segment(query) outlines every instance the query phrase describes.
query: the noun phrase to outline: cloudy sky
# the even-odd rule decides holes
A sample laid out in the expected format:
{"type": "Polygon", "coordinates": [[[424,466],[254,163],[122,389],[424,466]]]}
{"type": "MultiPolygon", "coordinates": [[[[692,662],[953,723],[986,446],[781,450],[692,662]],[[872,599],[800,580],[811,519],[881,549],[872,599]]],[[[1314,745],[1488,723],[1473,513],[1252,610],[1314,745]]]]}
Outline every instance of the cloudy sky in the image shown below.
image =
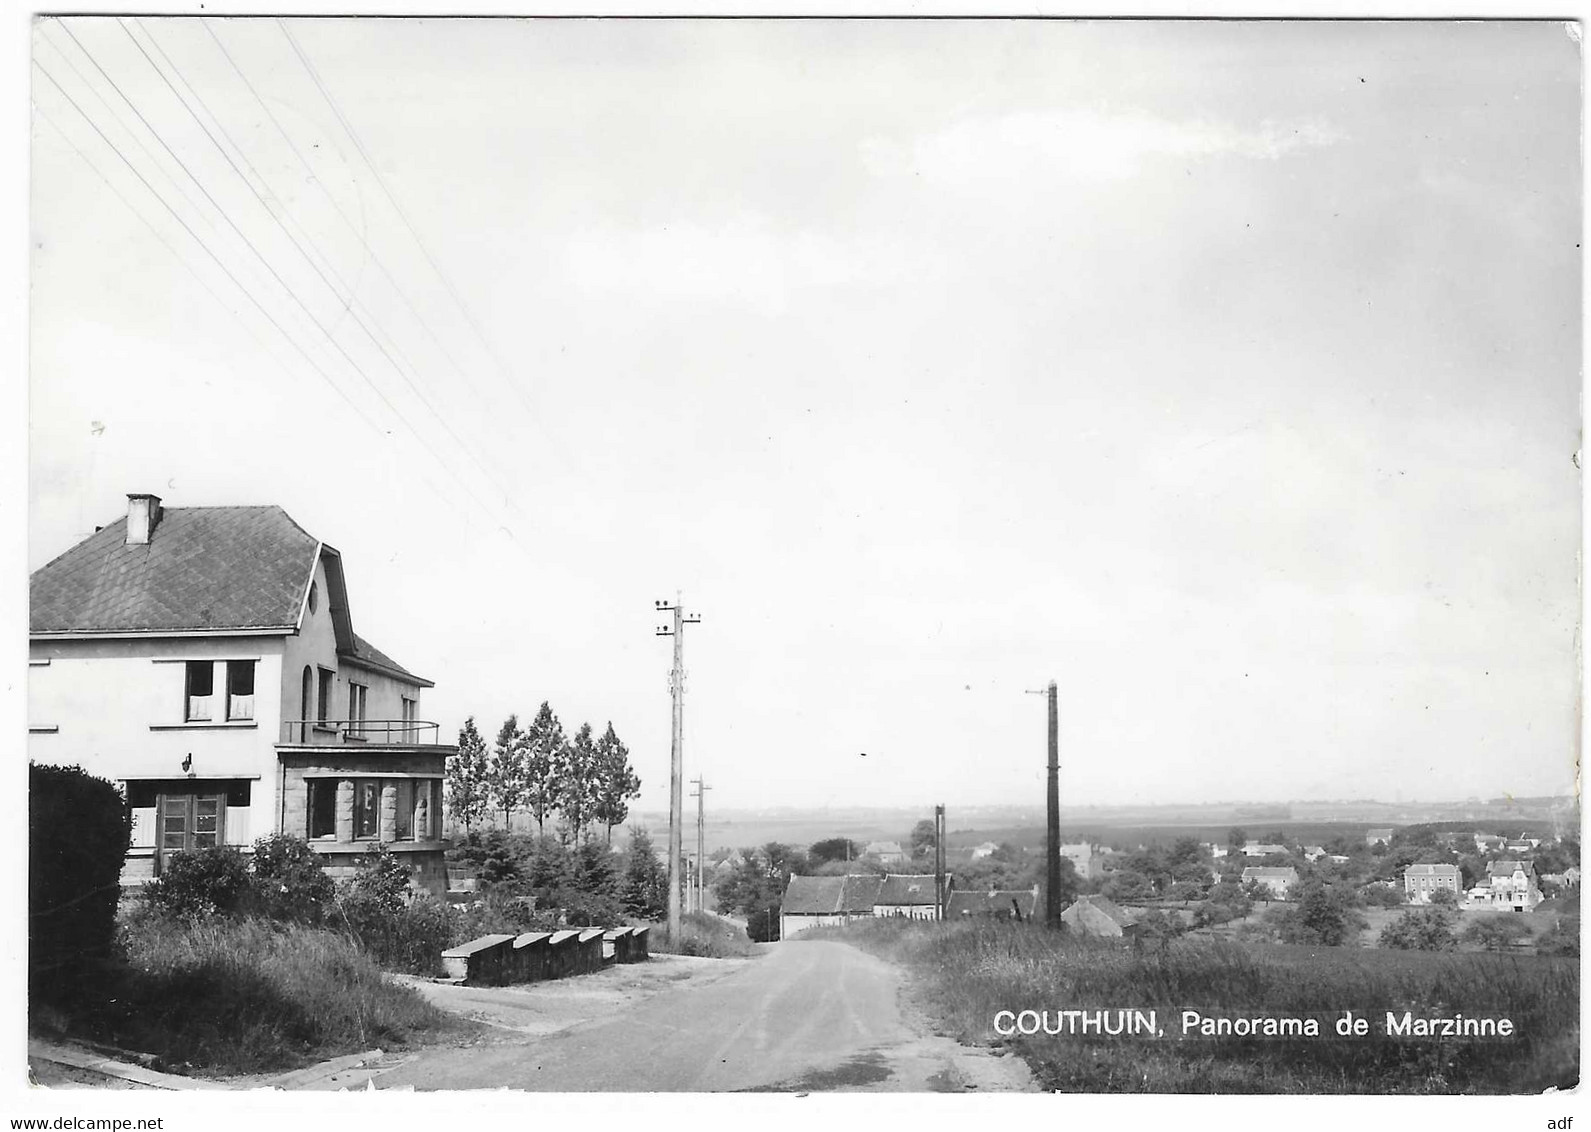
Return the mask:
{"type": "Polygon", "coordinates": [[[704,620],[688,632],[687,774],[705,773],[718,806],[1041,802],[1045,681],[1060,684],[1065,798],[1076,803],[1360,797],[1436,799],[1568,791],[1576,755],[1580,281],[1579,42],[1559,23],[316,21],[42,20],[34,29],[29,569],[123,513],[127,491],[156,491],[171,506],[274,502],[344,555],[356,629],[436,685],[421,710],[450,729],[551,703],[567,725],[612,723],[633,749],[648,810],[667,806],[669,642],[654,637],[653,602],[679,591],[704,620]]]}

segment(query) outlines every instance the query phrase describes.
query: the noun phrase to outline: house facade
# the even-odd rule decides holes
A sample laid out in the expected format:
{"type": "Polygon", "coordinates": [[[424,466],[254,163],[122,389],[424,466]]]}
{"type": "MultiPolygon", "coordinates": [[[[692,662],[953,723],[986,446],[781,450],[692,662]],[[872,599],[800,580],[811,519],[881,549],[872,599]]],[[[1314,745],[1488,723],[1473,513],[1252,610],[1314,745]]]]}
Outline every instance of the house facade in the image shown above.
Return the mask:
{"type": "Polygon", "coordinates": [[[843,926],[857,918],[871,916],[884,879],[874,873],[841,876],[810,876],[792,875],[783,898],[780,911],[780,939],[790,939],[815,926],[843,926]]]}
{"type": "Polygon", "coordinates": [[[1060,856],[1071,861],[1077,876],[1084,879],[1097,879],[1103,875],[1103,866],[1100,853],[1091,843],[1062,843],[1059,848],[1060,856]]]}
{"type": "Polygon", "coordinates": [[[900,843],[892,841],[874,841],[867,844],[863,851],[863,856],[872,858],[885,865],[904,863],[908,858],[900,843]]]}
{"type": "Polygon", "coordinates": [[[1241,880],[1244,884],[1254,881],[1269,891],[1274,899],[1285,899],[1288,889],[1298,883],[1299,877],[1297,870],[1291,867],[1267,867],[1251,866],[1243,869],[1241,880]]]}
{"type": "Polygon", "coordinates": [[[442,793],[445,759],[457,749],[439,741],[438,726],[420,718],[421,691],[432,686],[354,633],[339,552],[305,532],[277,506],[164,508],[156,495],[130,494],[128,513],[34,572],[30,580],[29,757],[41,763],[75,765],[121,785],[134,823],[123,880],[135,884],[159,875],[172,853],[215,845],[247,847],[260,836],[280,831],[307,839],[333,875],[345,874],[377,843],[404,857],[419,887],[443,892],[442,793]]]}
{"type": "Polygon", "coordinates": [[[1529,912],[1545,898],[1537,882],[1533,861],[1505,860],[1488,863],[1486,876],[1467,895],[1466,907],[1480,909],[1506,909],[1519,912],[1529,912]]]}
{"type": "Polygon", "coordinates": [[[1448,891],[1459,897],[1463,893],[1459,867],[1451,864],[1412,864],[1406,870],[1404,876],[1405,897],[1412,903],[1429,903],[1432,896],[1439,891],[1448,891]]]}
{"type": "Polygon", "coordinates": [[[970,919],[975,917],[1008,920],[1028,921],[1036,918],[1039,889],[1035,886],[1025,890],[995,890],[985,891],[963,890],[949,893],[946,900],[945,915],[946,920],[970,919]]]}
{"type": "MultiPolygon", "coordinates": [[[[873,915],[903,917],[917,919],[938,919],[940,912],[935,874],[909,875],[891,874],[884,877],[873,909],[873,915]]],[[[945,873],[945,890],[947,897],[952,888],[952,876],[945,873]]]]}

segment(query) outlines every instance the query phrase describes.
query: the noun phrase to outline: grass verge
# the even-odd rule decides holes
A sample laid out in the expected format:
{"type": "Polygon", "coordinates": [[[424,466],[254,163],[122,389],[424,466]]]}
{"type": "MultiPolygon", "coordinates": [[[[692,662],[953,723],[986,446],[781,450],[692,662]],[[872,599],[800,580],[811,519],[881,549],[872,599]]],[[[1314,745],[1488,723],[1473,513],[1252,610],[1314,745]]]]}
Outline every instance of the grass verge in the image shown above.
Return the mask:
{"type": "Polygon", "coordinates": [[[1252,1093],[1530,1093],[1579,1083],[1579,985],[1578,960],[1531,956],[1421,953],[1182,940],[1140,950],[1112,941],[1078,939],[1033,925],[989,922],[949,924],[874,919],[839,929],[814,929],[810,937],[842,940],[904,965],[918,995],[946,1032],[969,1044],[1007,1044],[1024,1057],[1046,1089],[1071,1092],[1252,1093]],[[1165,1037],[1048,1035],[1000,1037],[993,1027],[997,1011],[1153,1008],[1165,1037]],[[1316,1038],[1180,1037],[1183,1009],[1211,1016],[1316,1018],[1323,1036],[1316,1038]],[[1406,1039],[1385,1034],[1386,1012],[1512,1019],[1513,1038],[1406,1039]],[[1369,1035],[1339,1039],[1332,1024],[1348,1010],[1370,1022],[1369,1035]]]}
{"type": "Polygon", "coordinates": [[[666,926],[660,925],[652,929],[649,950],[658,953],[719,958],[757,955],[758,946],[750,940],[744,931],[732,922],[707,912],[690,912],[682,915],[680,939],[675,942],[667,938],[666,926]]]}
{"type": "Polygon", "coordinates": [[[377,1047],[402,1047],[469,1027],[432,1006],[411,989],[393,983],[346,936],[301,926],[217,917],[188,923],[153,915],[133,915],[123,923],[122,938],[127,960],[111,1009],[100,1015],[97,1037],[123,1047],[156,1055],[166,1070],[197,1069],[219,1075],[264,1073],[291,1069],[318,1060],[377,1047]]]}

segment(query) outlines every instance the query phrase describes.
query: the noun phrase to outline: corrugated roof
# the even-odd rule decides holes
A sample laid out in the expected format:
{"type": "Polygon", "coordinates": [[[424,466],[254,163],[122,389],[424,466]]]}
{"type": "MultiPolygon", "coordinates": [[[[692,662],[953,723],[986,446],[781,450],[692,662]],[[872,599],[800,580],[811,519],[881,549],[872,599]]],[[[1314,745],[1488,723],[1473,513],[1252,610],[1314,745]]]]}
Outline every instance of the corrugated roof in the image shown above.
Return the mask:
{"type": "MultiPolygon", "coordinates": [[[[919,875],[899,875],[891,874],[884,878],[876,904],[890,906],[933,905],[937,902],[936,891],[936,879],[933,874],[919,875]]],[[[950,888],[950,875],[946,873],[946,889],[950,888]]]]}
{"type": "Polygon", "coordinates": [[[844,876],[813,876],[791,875],[780,910],[787,914],[833,914],[838,912],[845,880],[844,876]]]}
{"type": "Polygon", "coordinates": [[[296,625],[319,545],[278,506],[162,508],[148,544],[126,545],[126,516],[110,524],[34,572],[30,579],[30,632],[69,632],[151,632],[197,630],[288,628],[296,625]]]}

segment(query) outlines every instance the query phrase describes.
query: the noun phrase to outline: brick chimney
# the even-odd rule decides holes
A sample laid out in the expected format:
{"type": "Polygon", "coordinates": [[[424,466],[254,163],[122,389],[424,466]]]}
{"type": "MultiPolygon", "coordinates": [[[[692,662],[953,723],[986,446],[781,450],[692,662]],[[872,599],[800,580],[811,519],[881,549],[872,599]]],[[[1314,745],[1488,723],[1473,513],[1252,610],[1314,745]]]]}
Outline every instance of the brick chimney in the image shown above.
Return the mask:
{"type": "Polygon", "coordinates": [[[149,543],[154,529],[161,515],[161,500],[157,495],[139,493],[127,495],[129,499],[126,533],[126,545],[145,545],[149,543]]]}

